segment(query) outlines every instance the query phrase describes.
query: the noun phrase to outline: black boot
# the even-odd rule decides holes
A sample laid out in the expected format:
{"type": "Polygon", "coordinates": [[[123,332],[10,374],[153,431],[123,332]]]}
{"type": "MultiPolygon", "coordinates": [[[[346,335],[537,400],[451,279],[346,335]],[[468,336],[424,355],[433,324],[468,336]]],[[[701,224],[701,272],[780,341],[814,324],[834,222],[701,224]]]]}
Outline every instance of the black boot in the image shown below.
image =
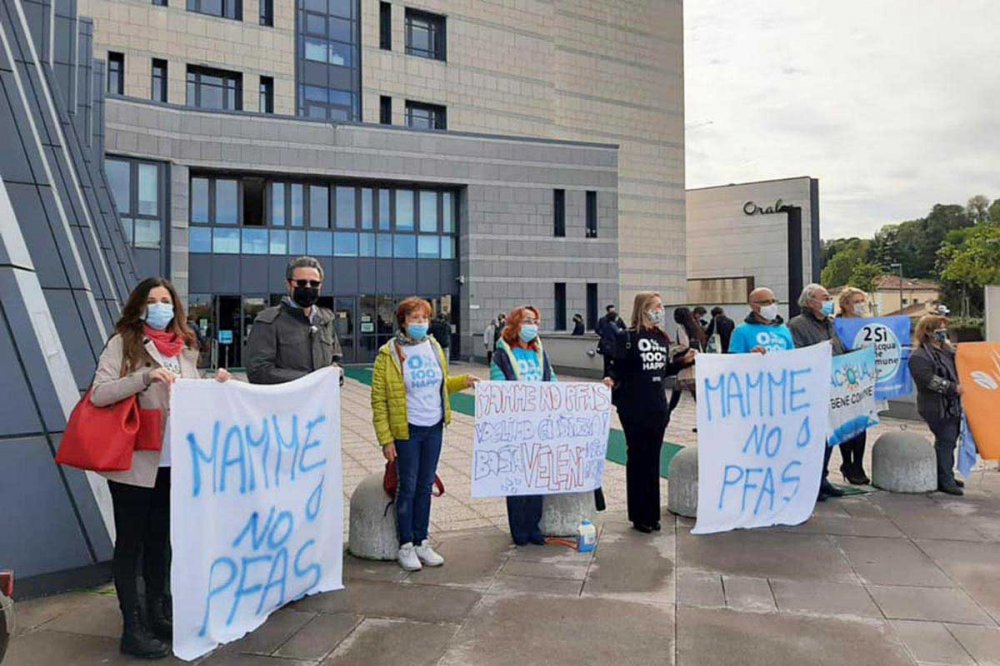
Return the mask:
{"type": "Polygon", "coordinates": [[[123,611],[123,632],[120,644],[120,651],[125,654],[144,659],[160,659],[169,655],[170,649],[166,644],[151,633],[143,623],[138,608],[123,611]]]}
{"type": "Polygon", "coordinates": [[[161,596],[161,597],[149,599],[147,605],[147,615],[149,628],[156,637],[166,641],[172,641],[172,603],[169,596],[161,596]]]}

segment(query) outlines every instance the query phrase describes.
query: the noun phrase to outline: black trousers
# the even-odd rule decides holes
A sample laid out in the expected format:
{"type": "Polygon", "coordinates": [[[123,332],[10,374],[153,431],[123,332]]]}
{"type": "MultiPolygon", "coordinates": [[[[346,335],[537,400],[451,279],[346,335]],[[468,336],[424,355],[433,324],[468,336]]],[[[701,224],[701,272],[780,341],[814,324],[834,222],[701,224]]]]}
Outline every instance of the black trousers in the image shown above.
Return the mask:
{"type": "Polygon", "coordinates": [[[829,462],[831,458],[832,452],[832,448],[824,442],[824,455],[823,466],[821,474],[821,481],[827,481],[829,472],[828,468],[829,462]]]}
{"type": "Polygon", "coordinates": [[[938,487],[955,486],[954,466],[955,462],[955,450],[960,431],[960,418],[941,418],[939,419],[927,419],[927,423],[935,438],[934,444],[937,462],[938,487]]]}
{"type": "Polygon", "coordinates": [[[605,353],[603,356],[603,377],[610,377],[610,367],[614,358],[611,354],[605,353]]]}
{"type": "Polygon", "coordinates": [[[668,413],[626,415],[619,412],[626,441],[627,451],[626,474],[628,520],[634,523],[651,526],[660,521],[661,508],[660,503],[660,457],[664,434],[669,421],[668,413]]]}
{"type": "Polygon", "coordinates": [[[543,496],[538,495],[534,496],[506,496],[508,520],[512,538],[516,544],[522,545],[528,542],[533,537],[541,536],[540,525],[543,509],[543,496]]]}
{"type": "Polygon", "coordinates": [[[842,472],[852,471],[863,472],[863,464],[867,438],[867,431],[862,433],[842,443],[839,447],[843,463],[841,467],[842,472]]]}
{"type": "Polygon", "coordinates": [[[161,467],[158,471],[154,488],[147,488],[109,481],[113,505],[116,534],[112,571],[120,606],[124,613],[140,607],[140,598],[137,581],[140,556],[142,561],[142,573],[147,599],[159,598],[167,593],[169,555],[170,467],[161,467]]]}

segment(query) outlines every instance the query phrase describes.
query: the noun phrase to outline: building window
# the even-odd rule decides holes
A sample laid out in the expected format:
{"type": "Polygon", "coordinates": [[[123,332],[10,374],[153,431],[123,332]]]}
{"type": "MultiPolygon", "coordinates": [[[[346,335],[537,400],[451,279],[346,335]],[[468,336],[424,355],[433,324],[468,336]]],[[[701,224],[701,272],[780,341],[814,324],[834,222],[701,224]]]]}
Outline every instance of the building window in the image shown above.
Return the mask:
{"type": "Polygon", "coordinates": [[[211,224],[233,226],[240,224],[242,217],[242,210],[241,181],[229,178],[213,178],[197,176],[191,178],[190,193],[190,221],[195,224],[211,224]]]}
{"type": "Polygon", "coordinates": [[[566,312],[566,283],[555,283],[554,287],[554,299],[555,303],[554,312],[554,330],[562,331],[567,329],[566,312]]]}
{"type": "Polygon", "coordinates": [[[274,23],[274,7],[273,0],[259,0],[259,22],[261,26],[273,27],[274,23]]]}
{"type": "Polygon", "coordinates": [[[168,0],[152,0],[152,5],[155,6],[167,7],[168,5],[168,0]]]}
{"type": "Polygon", "coordinates": [[[132,247],[146,249],[157,249],[161,248],[163,198],[164,168],[162,164],[135,160],[109,158],[105,159],[105,171],[126,240],[132,247]]]}
{"type": "Polygon", "coordinates": [[[597,193],[594,191],[586,191],[586,238],[597,238],[598,234],[598,222],[597,199],[597,193]]]}
{"type": "Polygon", "coordinates": [[[111,94],[124,95],[124,77],[125,61],[124,54],[116,52],[108,52],[107,92],[111,94]]]}
{"type": "Polygon", "coordinates": [[[274,113],[274,81],[273,77],[260,76],[259,89],[259,109],[261,113],[274,113]]]}
{"type": "Polygon", "coordinates": [[[168,65],[166,60],[156,59],[152,59],[152,83],[151,98],[153,101],[164,102],[168,102],[168,65]]]}
{"type": "Polygon", "coordinates": [[[391,4],[388,2],[380,2],[380,48],[384,50],[391,50],[391,4]]]}
{"type": "Polygon", "coordinates": [[[389,96],[380,96],[380,105],[379,109],[380,119],[380,124],[388,125],[392,125],[392,98],[389,96]]]}
{"type": "Polygon", "coordinates": [[[242,110],[242,74],[200,67],[188,66],[187,75],[187,105],[198,108],[226,110],[242,110]]]}
{"type": "Polygon", "coordinates": [[[187,10],[198,13],[236,20],[242,20],[242,0],[187,0],[187,10]]]}
{"type": "Polygon", "coordinates": [[[303,0],[297,3],[299,77],[297,113],[305,117],[335,121],[357,121],[361,120],[360,95],[360,50],[358,0],[303,0]]]}
{"type": "Polygon", "coordinates": [[[443,130],[447,129],[446,108],[443,106],[407,101],[406,104],[406,121],[407,127],[418,129],[429,129],[443,130]]]}
{"type": "Polygon", "coordinates": [[[406,52],[409,55],[445,61],[446,57],[445,44],[445,17],[443,16],[407,8],[405,14],[406,52]]]}
{"type": "Polygon", "coordinates": [[[598,285],[595,283],[586,283],[586,325],[589,330],[596,330],[598,321],[598,285]]]}
{"type": "Polygon", "coordinates": [[[561,189],[553,190],[554,237],[565,237],[566,233],[565,218],[565,190],[561,189]]]}

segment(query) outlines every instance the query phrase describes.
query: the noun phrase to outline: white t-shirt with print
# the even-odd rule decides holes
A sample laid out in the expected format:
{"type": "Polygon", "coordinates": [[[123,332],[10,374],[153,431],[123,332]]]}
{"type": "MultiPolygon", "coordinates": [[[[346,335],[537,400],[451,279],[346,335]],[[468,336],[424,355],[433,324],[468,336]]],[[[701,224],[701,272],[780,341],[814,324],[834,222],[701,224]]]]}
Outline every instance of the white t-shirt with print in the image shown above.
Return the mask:
{"type": "Polygon", "coordinates": [[[436,425],[443,420],[442,386],[443,373],[438,357],[428,340],[416,345],[404,347],[403,351],[406,357],[403,366],[404,383],[406,388],[408,416],[408,422],[416,426],[427,427],[436,425]]]}

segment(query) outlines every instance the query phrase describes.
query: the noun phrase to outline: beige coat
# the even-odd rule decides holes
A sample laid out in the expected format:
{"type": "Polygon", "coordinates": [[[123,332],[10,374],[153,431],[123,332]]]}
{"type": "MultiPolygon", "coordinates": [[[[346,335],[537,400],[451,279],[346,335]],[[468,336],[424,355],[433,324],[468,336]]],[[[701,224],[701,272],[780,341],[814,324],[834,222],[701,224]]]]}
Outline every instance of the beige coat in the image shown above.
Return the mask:
{"type": "MultiPolygon", "coordinates": [[[[148,383],[147,376],[152,370],[163,365],[162,357],[151,340],[145,339],[146,358],[138,368],[126,376],[122,377],[123,355],[123,340],[117,333],[109,341],[99,360],[93,384],[92,401],[95,406],[108,406],[138,393],[140,409],[159,409],[165,413],[164,428],[169,416],[169,388],[161,382],[148,383]]],[[[154,486],[161,456],[160,451],[135,451],[132,466],[129,471],[100,473],[107,479],[125,484],[150,488],[154,486]]],[[[181,373],[182,378],[200,378],[197,366],[197,351],[185,348],[180,357],[181,373]]]]}

